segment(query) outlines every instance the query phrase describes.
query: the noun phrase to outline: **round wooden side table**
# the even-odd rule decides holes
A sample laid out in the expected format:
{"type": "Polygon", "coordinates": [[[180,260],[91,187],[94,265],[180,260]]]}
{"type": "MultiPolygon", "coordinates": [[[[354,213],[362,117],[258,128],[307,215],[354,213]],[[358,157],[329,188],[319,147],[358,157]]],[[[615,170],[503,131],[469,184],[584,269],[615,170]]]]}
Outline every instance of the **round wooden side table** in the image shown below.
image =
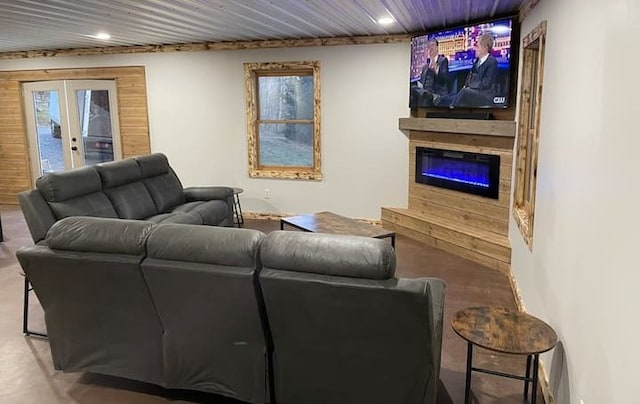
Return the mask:
{"type": "Polygon", "coordinates": [[[239,194],[243,192],[243,188],[233,187],[233,214],[235,223],[238,227],[242,227],[244,223],[243,215],[241,205],[240,206],[239,194]]]}
{"type": "Polygon", "coordinates": [[[538,384],[538,377],[539,355],[552,349],[557,343],[557,334],[548,324],[537,318],[526,313],[501,307],[471,307],[457,312],[451,322],[453,330],[467,342],[467,357],[465,395],[465,404],[470,404],[470,390],[471,372],[475,371],[524,381],[524,398],[528,398],[529,383],[532,383],[531,402],[535,404],[538,384]],[[527,355],[525,376],[510,374],[487,369],[472,367],[473,349],[474,345],[497,352],[521,355],[527,355]]]}

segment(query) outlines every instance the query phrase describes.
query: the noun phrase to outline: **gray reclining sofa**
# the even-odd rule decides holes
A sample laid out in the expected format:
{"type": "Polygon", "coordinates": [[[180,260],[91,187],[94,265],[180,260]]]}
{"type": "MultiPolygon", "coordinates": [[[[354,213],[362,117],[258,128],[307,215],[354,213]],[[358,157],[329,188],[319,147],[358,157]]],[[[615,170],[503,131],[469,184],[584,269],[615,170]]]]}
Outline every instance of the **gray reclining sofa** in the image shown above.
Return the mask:
{"type": "Polygon", "coordinates": [[[58,221],[50,228],[43,242],[19,249],[16,254],[43,308],[54,367],[65,372],[85,371],[122,377],[172,388],[190,389],[216,393],[253,403],[267,402],[267,345],[255,283],[255,273],[258,268],[258,247],[265,234],[255,230],[195,225],[157,224],[145,221],[84,217],[69,217],[58,221]]]}
{"type": "Polygon", "coordinates": [[[233,226],[233,189],[229,187],[183,187],[164,154],[156,153],[148,155],[74,169],[68,171],[47,173],[36,180],[36,188],[19,194],[18,199],[35,244],[45,238],[48,229],[57,221],[68,216],[85,216],[142,220],[158,223],[202,224],[206,225],[233,226]]]}
{"type": "Polygon", "coordinates": [[[403,279],[395,278],[395,251],[386,241],[370,238],[298,232],[274,231],[267,235],[257,230],[112,218],[68,217],[55,221],[36,245],[20,248],[16,255],[43,307],[54,367],[67,372],[94,372],[148,382],[168,388],[190,389],[219,394],[251,403],[308,404],[318,403],[333,404],[435,404],[440,368],[445,284],[437,278],[403,279]]]}

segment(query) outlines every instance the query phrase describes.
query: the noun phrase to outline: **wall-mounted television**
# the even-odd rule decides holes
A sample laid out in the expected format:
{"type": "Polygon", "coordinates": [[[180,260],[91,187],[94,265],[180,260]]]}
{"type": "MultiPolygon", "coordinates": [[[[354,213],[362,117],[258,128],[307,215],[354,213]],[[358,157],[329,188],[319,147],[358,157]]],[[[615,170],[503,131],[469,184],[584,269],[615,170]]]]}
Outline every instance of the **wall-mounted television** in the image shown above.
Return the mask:
{"type": "Polygon", "coordinates": [[[505,108],[509,106],[509,89],[512,71],[512,40],[517,40],[513,35],[514,26],[512,17],[495,20],[432,32],[412,37],[411,44],[410,96],[409,107],[420,107],[443,108],[505,108]]]}

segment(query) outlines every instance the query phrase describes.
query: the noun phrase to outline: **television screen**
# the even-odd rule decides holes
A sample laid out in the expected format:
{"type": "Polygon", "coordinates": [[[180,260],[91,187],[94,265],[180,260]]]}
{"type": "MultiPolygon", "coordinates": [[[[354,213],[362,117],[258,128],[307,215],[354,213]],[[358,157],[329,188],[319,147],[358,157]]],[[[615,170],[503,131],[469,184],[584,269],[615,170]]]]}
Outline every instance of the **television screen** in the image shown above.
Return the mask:
{"type": "Polygon", "coordinates": [[[477,24],[448,29],[413,37],[411,41],[410,107],[477,108],[504,108],[508,106],[511,62],[512,18],[507,18],[477,24]]]}

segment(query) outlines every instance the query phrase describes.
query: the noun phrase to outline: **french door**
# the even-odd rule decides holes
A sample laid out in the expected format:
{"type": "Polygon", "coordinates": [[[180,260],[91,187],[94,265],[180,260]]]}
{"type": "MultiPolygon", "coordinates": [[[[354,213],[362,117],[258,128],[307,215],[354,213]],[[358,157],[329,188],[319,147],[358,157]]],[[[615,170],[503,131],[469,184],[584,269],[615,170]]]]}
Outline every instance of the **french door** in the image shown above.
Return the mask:
{"type": "Polygon", "coordinates": [[[117,110],[116,84],[114,80],[66,80],[24,83],[23,90],[31,162],[32,176],[34,180],[45,173],[121,159],[121,152],[117,110]]]}

